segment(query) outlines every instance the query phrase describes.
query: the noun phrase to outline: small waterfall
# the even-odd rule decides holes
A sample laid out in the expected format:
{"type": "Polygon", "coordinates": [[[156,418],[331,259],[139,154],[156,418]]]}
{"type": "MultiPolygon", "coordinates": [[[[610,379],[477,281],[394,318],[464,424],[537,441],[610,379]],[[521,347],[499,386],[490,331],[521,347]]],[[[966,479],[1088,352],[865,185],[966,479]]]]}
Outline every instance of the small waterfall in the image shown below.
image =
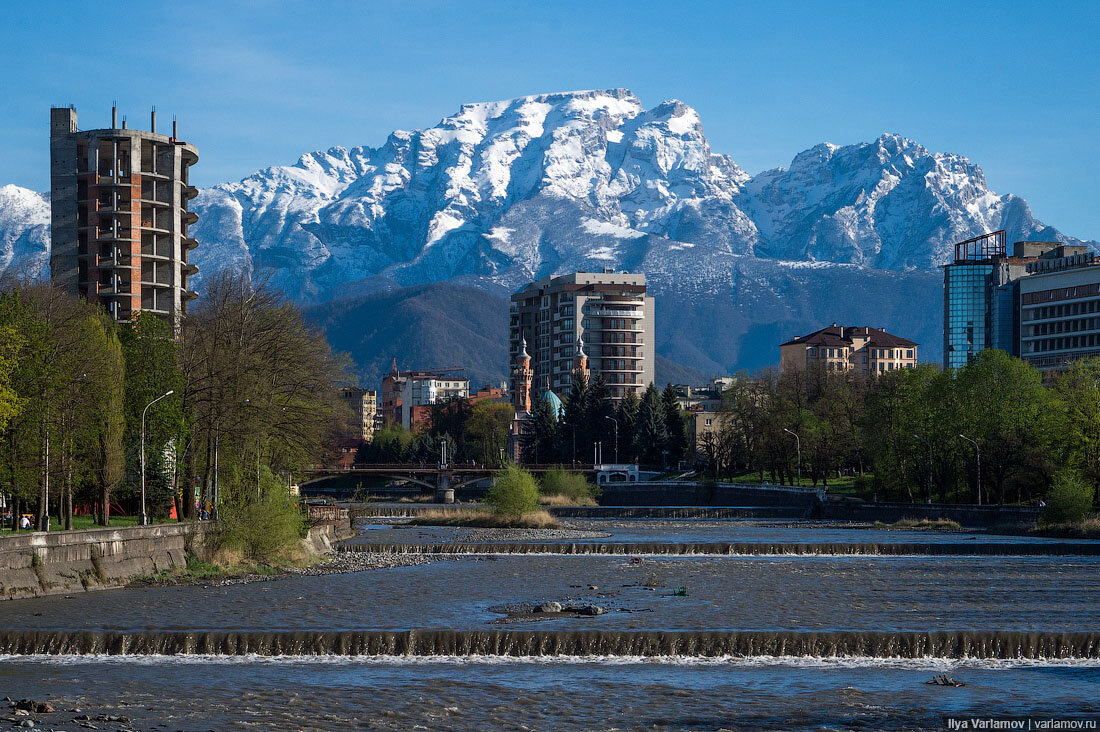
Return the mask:
{"type": "Polygon", "coordinates": [[[712,555],[751,556],[774,555],[847,555],[892,556],[926,555],[939,556],[1100,556],[1100,542],[1080,543],[857,543],[730,543],[720,542],[698,543],[532,543],[528,542],[502,543],[382,544],[345,544],[338,547],[340,551],[378,553],[421,554],[550,554],[573,555],[712,555]]]}
{"type": "Polygon", "coordinates": [[[1065,633],[1000,631],[920,632],[820,632],[756,631],[734,632],[483,630],[415,630],[411,631],[279,632],[180,632],[0,631],[0,653],[11,655],[41,654],[60,655],[177,655],[181,654],[291,656],[513,656],[739,657],[776,656],[984,659],[1100,659],[1100,632],[1065,633]]]}

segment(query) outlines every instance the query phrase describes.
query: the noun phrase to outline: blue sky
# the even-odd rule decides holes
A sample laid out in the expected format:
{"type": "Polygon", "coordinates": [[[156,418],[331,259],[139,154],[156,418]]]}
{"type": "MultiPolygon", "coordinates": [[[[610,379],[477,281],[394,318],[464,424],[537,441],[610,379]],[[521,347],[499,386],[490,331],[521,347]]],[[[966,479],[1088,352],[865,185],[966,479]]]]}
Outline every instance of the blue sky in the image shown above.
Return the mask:
{"type": "Polygon", "coordinates": [[[390,130],[429,127],[467,102],[575,89],[630,87],[648,108],[674,97],[698,109],[714,151],[727,153],[750,173],[787,164],[796,153],[824,140],[840,144],[870,140],[885,132],[899,132],[936,151],[958,152],[981,164],[992,189],[1024,196],[1040,219],[1073,236],[1100,239],[1097,173],[1100,168],[1100,2],[659,2],[471,2],[113,2],[99,7],[126,23],[96,23],[96,5],[47,1],[3,4],[0,43],[0,182],[48,189],[48,106],[75,103],[82,128],[106,127],[114,98],[133,126],[147,127],[150,106],[156,105],[162,129],[177,114],[182,136],[197,145],[202,156],[192,178],[200,185],[238,179],[267,165],[292,163],[304,152],[336,146],[379,145],[390,130]]]}

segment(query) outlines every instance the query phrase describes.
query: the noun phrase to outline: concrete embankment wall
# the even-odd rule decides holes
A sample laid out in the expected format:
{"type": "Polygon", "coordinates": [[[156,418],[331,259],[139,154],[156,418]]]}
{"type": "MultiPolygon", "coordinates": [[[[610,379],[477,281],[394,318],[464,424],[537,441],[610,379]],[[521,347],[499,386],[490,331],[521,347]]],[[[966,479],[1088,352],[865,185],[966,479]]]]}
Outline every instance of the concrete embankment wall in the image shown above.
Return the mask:
{"type": "Polygon", "coordinates": [[[178,523],[138,527],[109,528],[69,531],[24,533],[0,538],[0,598],[7,599],[120,587],[135,577],[154,573],[184,564],[188,553],[203,555],[208,524],[199,523],[178,523]]]}
{"type": "Polygon", "coordinates": [[[602,493],[598,502],[603,506],[714,506],[737,507],[778,507],[801,508],[807,512],[821,500],[821,494],[814,490],[731,483],[698,483],[686,481],[652,481],[635,483],[612,483],[601,486],[602,493]]]}
{"type": "Polygon", "coordinates": [[[815,518],[862,522],[881,522],[888,523],[908,518],[917,519],[944,519],[953,520],[964,526],[976,526],[981,527],[1001,525],[1034,524],[1042,513],[1039,507],[1011,506],[991,506],[903,503],[867,503],[855,501],[829,501],[822,504],[815,518]]]}
{"type": "MultiPolygon", "coordinates": [[[[123,587],[135,578],[186,565],[188,553],[205,560],[217,525],[211,522],[194,522],[135,527],[93,529],[80,531],[36,532],[0,537],[0,599],[10,599],[123,587]]],[[[345,513],[343,519],[312,526],[302,542],[304,551],[316,554],[328,554],[334,551],[334,543],[354,535],[345,513]]]]}

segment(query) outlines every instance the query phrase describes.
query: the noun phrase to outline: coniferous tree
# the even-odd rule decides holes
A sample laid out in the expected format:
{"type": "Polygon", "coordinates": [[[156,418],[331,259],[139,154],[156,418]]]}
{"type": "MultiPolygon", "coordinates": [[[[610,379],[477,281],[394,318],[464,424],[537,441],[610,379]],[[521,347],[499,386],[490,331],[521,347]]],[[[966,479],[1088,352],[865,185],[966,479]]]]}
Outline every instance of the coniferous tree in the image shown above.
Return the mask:
{"type": "Polygon", "coordinates": [[[600,442],[603,462],[610,462],[614,456],[615,424],[611,421],[615,413],[614,403],[612,399],[610,390],[602,374],[598,372],[590,381],[584,419],[591,442],[586,443],[586,453],[594,448],[592,443],[600,442]]]}
{"type": "Polygon", "coordinates": [[[591,451],[591,436],[588,422],[589,380],[583,372],[573,371],[571,386],[563,405],[564,411],[563,424],[559,426],[562,443],[562,454],[573,460],[573,447],[575,446],[577,460],[582,462],[586,460],[586,450],[591,451]]]}
{"type": "Polygon", "coordinates": [[[532,418],[523,437],[522,450],[524,462],[534,464],[547,464],[559,461],[558,446],[558,436],[559,426],[554,407],[544,395],[539,395],[533,407],[532,418]]]}
{"type": "Polygon", "coordinates": [[[640,406],[640,402],[633,390],[628,390],[626,394],[619,402],[616,412],[616,417],[619,427],[619,441],[620,459],[624,462],[634,462],[637,456],[636,441],[636,425],[640,406]]]}
{"type": "Polygon", "coordinates": [[[668,461],[670,465],[676,465],[686,458],[687,444],[686,423],[678,402],[678,396],[671,383],[666,385],[661,395],[664,417],[668,439],[668,461]]]}
{"type": "Polygon", "coordinates": [[[651,383],[647,388],[641,400],[637,422],[635,442],[640,462],[647,465],[664,465],[668,441],[667,426],[660,392],[651,383]]]}

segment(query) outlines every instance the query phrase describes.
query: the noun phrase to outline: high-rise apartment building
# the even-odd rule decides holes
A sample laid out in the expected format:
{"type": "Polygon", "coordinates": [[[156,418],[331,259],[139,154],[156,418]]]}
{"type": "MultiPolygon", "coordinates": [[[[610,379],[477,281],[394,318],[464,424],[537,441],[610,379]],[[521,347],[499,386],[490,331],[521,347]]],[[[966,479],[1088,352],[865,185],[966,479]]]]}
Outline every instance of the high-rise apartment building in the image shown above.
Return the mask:
{"type": "Polygon", "coordinates": [[[74,108],[51,108],[51,189],[52,223],[51,280],[56,287],[102,305],[119,322],[129,321],[140,311],[155,313],[178,330],[187,302],[196,296],[187,283],[198,269],[187,260],[198,242],[189,235],[189,227],[197,221],[197,214],[188,210],[188,202],[199,193],[189,182],[189,168],[199,160],[196,147],[177,139],[175,121],[171,137],[156,133],[155,110],[151,116],[150,132],[117,126],[117,111],[112,109],[112,127],[107,129],[79,130],[74,108]]]}
{"type": "MultiPolygon", "coordinates": [[[[615,399],[629,392],[640,394],[654,378],[654,299],[646,294],[645,275],[617,273],[608,270],[601,273],[580,272],[537,280],[513,295],[510,310],[510,373],[515,373],[525,343],[530,358],[531,382],[534,389],[548,388],[559,393],[569,389],[576,358],[586,356],[590,375],[602,374],[615,399]]],[[[519,385],[512,383],[513,400],[522,399],[519,385]]]]}
{"type": "Polygon", "coordinates": [[[1018,357],[1020,332],[1019,293],[1020,279],[1028,275],[1027,266],[1045,253],[1060,246],[1060,242],[1015,242],[1011,256],[1007,252],[1005,231],[1001,230],[956,243],[954,261],[944,266],[944,368],[961,368],[983,350],[996,347],[1018,357]]]}

